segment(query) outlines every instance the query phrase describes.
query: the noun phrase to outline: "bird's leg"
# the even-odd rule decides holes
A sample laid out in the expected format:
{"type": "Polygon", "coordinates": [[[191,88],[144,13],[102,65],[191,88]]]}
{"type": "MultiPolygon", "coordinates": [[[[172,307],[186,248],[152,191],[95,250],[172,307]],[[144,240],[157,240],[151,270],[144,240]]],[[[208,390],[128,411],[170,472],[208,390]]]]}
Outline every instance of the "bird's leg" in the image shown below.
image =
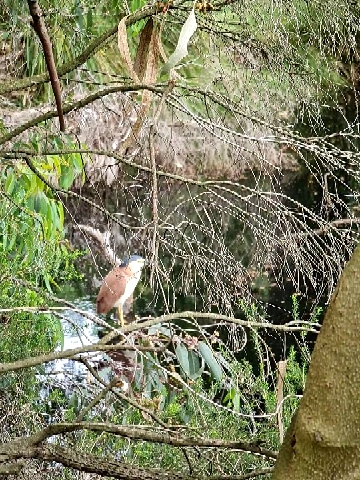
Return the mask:
{"type": "Polygon", "coordinates": [[[121,306],[118,307],[119,322],[122,328],[123,328],[125,324],[124,323],[123,310],[121,306]]]}

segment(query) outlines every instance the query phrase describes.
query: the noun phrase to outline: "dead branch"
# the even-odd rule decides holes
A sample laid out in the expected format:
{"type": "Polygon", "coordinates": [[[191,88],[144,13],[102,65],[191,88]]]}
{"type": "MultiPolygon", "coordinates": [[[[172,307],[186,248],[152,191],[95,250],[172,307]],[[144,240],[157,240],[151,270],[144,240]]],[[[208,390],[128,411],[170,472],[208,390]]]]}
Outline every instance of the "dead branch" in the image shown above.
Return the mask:
{"type": "MultiPolygon", "coordinates": [[[[204,480],[209,477],[195,475],[191,477],[187,474],[178,473],[160,469],[144,469],[133,466],[127,463],[122,463],[117,460],[106,460],[95,455],[65,448],[56,445],[48,444],[31,447],[26,445],[18,449],[18,457],[29,458],[36,458],[40,460],[50,461],[54,461],[75,469],[85,472],[93,473],[123,480],[204,480]]],[[[246,480],[255,476],[251,475],[212,476],[210,477],[214,480],[246,480]]],[[[257,475],[262,475],[269,473],[270,469],[259,469],[257,475]]]]}
{"type": "MultiPolygon", "coordinates": [[[[210,439],[183,437],[172,432],[163,432],[150,431],[135,427],[130,427],[109,423],[85,422],[64,422],[50,425],[39,432],[38,432],[26,438],[30,445],[39,445],[50,437],[66,433],[84,430],[112,433],[112,434],[127,438],[165,444],[176,447],[195,447],[220,448],[240,450],[272,458],[276,458],[277,452],[263,448],[256,442],[229,441],[218,439],[210,439]]],[[[0,447],[0,454],[3,453],[0,447]]]]}
{"type": "Polygon", "coordinates": [[[102,248],[104,255],[109,262],[113,265],[119,265],[122,263],[120,258],[116,255],[115,251],[111,248],[110,241],[111,234],[109,231],[102,233],[98,230],[92,227],[87,225],[79,224],[78,226],[80,230],[86,232],[92,236],[96,241],[98,241],[102,248]]]}
{"type": "MultiPolygon", "coordinates": [[[[79,109],[111,93],[122,92],[129,92],[147,89],[157,93],[162,93],[163,91],[162,84],[158,84],[153,86],[141,85],[125,85],[117,86],[101,90],[85,97],[79,101],[68,103],[63,106],[63,113],[65,114],[79,109]]],[[[0,146],[29,129],[47,120],[49,120],[58,116],[57,110],[50,110],[22,124],[0,137],[0,146]]]]}

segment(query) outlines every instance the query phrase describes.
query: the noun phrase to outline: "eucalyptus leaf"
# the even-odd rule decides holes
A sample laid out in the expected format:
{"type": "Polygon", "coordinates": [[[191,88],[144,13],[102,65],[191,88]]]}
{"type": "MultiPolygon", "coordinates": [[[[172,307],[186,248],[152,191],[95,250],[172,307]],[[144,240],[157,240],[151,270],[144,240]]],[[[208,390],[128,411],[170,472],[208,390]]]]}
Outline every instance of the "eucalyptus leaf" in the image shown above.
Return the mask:
{"type": "Polygon", "coordinates": [[[193,8],[190,13],[181,30],[176,48],[172,55],[170,57],[168,61],[164,66],[161,73],[167,73],[179,63],[188,53],[187,47],[191,37],[195,32],[197,28],[197,24],[195,15],[194,8],[193,8]]]}
{"type": "Polygon", "coordinates": [[[52,290],[51,286],[50,285],[50,280],[51,280],[48,275],[46,275],[44,276],[44,280],[47,290],[50,292],[48,293],[53,293],[52,290]]]}
{"type": "Polygon", "coordinates": [[[210,348],[206,343],[201,341],[200,343],[199,341],[199,351],[204,360],[208,366],[210,370],[213,377],[217,380],[221,380],[223,375],[222,369],[221,368],[219,364],[216,360],[211,349],[210,348]]]}
{"type": "Polygon", "coordinates": [[[187,376],[190,376],[190,372],[189,359],[188,351],[184,344],[180,343],[179,342],[175,349],[175,352],[178,359],[180,365],[187,376]]]}
{"type": "Polygon", "coordinates": [[[148,330],[148,334],[151,335],[161,334],[166,337],[171,338],[172,335],[170,329],[161,325],[162,324],[158,324],[151,326],[148,330]]]}
{"type": "Polygon", "coordinates": [[[189,366],[189,377],[193,380],[195,380],[201,376],[204,370],[204,366],[200,366],[200,361],[198,356],[193,350],[189,350],[188,354],[189,366]]]}
{"type": "Polygon", "coordinates": [[[60,180],[60,187],[65,190],[68,190],[72,184],[74,179],[74,169],[67,166],[63,166],[62,168],[60,180]]]}
{"type": "Polygon", "coordinates": [[[93,25],[93,13],[91,8],[88,8],[87,15],[87,29],[91,29],[93,25]]]}
{"type": "Polygon", "coordinates": [[[5,192],[9,195],[11,195],[13,191],[15,185],[15,181],[16,179],[14,174],[11,170],[11,172],[9,172],[7,178],[5,182],[5,192]]]}

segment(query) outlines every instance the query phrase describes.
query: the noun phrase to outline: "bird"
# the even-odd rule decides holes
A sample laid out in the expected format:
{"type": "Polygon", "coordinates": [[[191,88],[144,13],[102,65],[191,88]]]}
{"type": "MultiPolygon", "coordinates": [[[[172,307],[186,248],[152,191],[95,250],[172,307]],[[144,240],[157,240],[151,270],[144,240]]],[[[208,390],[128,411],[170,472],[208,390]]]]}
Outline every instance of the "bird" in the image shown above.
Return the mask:
{"type": "Polygon", "coordinates": [[[120,326],[124,328],[123,306],[126,301],[133,293],[141,277],[142,269],[145,263],[145,259],[138,255],[132,255],[132,256],[125,258],[120,265],[111,270],[104,279],[96,299],[97,309],[98,314],[107,313],[114,307],[118,307],[119,320],[120,326]]]}

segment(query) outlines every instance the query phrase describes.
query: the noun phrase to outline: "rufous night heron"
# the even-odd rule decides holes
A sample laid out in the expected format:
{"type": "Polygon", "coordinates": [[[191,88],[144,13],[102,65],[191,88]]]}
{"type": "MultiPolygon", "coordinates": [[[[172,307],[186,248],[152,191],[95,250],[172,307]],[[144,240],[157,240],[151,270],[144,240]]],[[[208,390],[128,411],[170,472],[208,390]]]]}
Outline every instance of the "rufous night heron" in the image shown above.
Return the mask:
{"type": "Polygon", "coordinates": [[[119,322],[122,328],[124,325],[123,306],[126,301],[133,293],[137,284],[138,284],[145,261],[141,256],[133,255],[126,259],[117,267],[110,271],[104,279],[97,297],[97,313],[100,314],[102,313],[107,314],[113,307],[118,307],[119,318],[119,322]]]}

